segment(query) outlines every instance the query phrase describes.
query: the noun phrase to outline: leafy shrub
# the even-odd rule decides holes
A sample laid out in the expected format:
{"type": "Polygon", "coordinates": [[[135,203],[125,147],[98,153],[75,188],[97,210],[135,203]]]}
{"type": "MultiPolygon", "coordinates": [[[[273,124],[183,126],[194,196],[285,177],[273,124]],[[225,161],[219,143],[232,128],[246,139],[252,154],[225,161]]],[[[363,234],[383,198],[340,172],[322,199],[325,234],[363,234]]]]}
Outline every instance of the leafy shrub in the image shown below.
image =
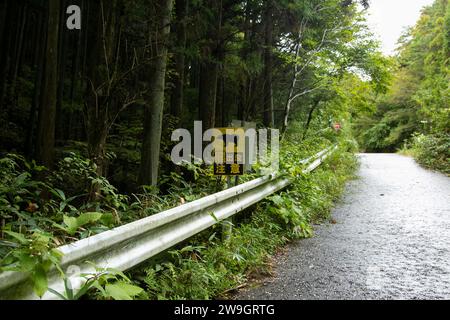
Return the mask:
{"type": "Polygon", "coordinates": [[[89,160],[83,158],[77,153],[70,152],[61,160],[57,163],[57,169],[53,172],[51,177],[52,183],[55,187],[65,191],[67,195],[71,196],[85,194],[89,193],[89,182],[90,178],[94,173],[94,169],[89,160]]]}
{"type": "Polygon", "coordinates": [[[292,236],[304,238],[312,236],[312,230],[309,224],[310,218],[308,214],[302,209],[297,197],[296,197],[289,193],[282,193],[268,198],[269,202],[266,210],[274,216],[278,218],[278,223],[282,225],[292,236]]]}
{"type": "Polygon", "coordinates": [[[94,184],[99,190],[98,199],[97,203],[85,203],[85,207],[93,207],[98,211],[103,209],[110,210],[122,210],[126,209],[127,197],[118,193],[117,189],[105,178],[97,174],[95,164],[91,161],[80,156],[79,154],[71,152],[58,163],[57,168],[49,177],[50,183],[54,187],[64,191],[69,196],[77,196],[86,200],[94,184]]]}
{"type": "Polygon", "coordinates": [[[10,250],[0,261],[0,271],[16,271],[28,273],[33,284],[33,288],[37,296],[42,297],[48,289],[47,273],[52,266],[58,266],[62,254],[58,251],[51,248],[52,235],[36,231],[27,238],[22,234],[9,231],[5,232],[16,242],[4,242],[10,244],[14,250],[10,250]]]}
{"type": "Polygon", "coordinates": [[[95,268],[96,272],[93,274],[88,274],[82,275],[86,280],[86,281],[79,291],[75,292],[72,287],[69,279],[64,275],[65,292],[61,293],[49,288],[49,291],[58,297],[63,300],[80,300],[85,294],[90,293],[99,300],[132,300],[139,296],[145,295],[143,289],[133,284],[133,283],[123,272],[110,268],[106,269],[100,268],[95,268]]]}
{"type": "Polygon", "coordinates": [[[426,135],[420,134],[414,136],[412,141],[412,145],[413,153],[418,162],[422,165],[428,168],[434,169],[450,175],[450,135],[446,134],[434,135],[426,135]]]}
{"type": "Polygon", "coordinates": [[[35,162],[28,162],[21,156],[10,154],[0,160],[0,169],[2,176],[0,183],[0,220],[1,224],[0,243],[0,271],[16,271],[28,273],[33,283],[36,294],[41,297],[47,290],[47,273],[52,266],[58,267],[60,253],[54,248],[67,242],[87,237],[93,234],[107,230],[121,221],[113,213],[104,211],[120,209],[126,206],[127,198],[117,193],[115,188],[105,179],[97,176],[89,161],[83,159],[75,154],[71,154],[60,162],[57,170],[51,173],[45,172],[45,167],[37,166],[35,162]],[[88,186],[95,183],[100,185],[101,199],[94,203],[87,201],[88,186]],[[83,193],[69,197],[65,194],[79,192],[84,188],[83,193]],[[37,176],[46,178],[42,181],[35,180],[37,176]],[[96,212],[90,212],[92,208],[96,208],[96,212]],[[54,186],[62,187],[65,191],[54,186]]]}
{"type": "Polygon", "coordinates": [[[380,122],[374,126],[364,133],[362,139],[364,148],[368,151],[381,151],[389,147],[389,143],[385,140],[390,136],[391,129],[388,124],[384,123],[385,122],[380,122]]]}

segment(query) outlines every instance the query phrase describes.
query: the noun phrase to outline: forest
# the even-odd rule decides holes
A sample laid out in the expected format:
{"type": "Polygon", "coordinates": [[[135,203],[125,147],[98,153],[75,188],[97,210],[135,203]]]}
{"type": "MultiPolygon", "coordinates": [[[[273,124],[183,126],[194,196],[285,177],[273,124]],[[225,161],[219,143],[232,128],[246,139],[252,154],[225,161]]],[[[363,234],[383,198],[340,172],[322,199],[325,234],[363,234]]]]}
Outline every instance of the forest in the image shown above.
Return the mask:
{"type": "MultiPolygon", "coordinates": [[[[423,165],[449,173],[450,127],[449,97],[450,7],[447,0],[438,0],[424,11],[418,24],[400,38],[398,57],[384,57],[378,42],[368,28],[365,13],[371,1],[330,0],[4,0],[0,4],[0,223],[0,271],[28,272],[39,297],[48,290],[46,272],[61,259],[57,247],[194,200],[223,189],[226,180],[214,176],[209,166],[192,164],[177,166],[171,162],[172,132],[179,127],[193,131],[194,121],[201,121],[204,129],[229,127],[234,120],[256,123],[257,128],[275,128],[281,131],[281,172],[298,171],[299,161],[332,144],[340,145],[340,153],[315,176],[299,178],[296,188],[269,199],[244,215],[230,244],[210,246],[217,230],[196,236],[186,248],[181,247],[129,275],[118,273],[99,279],[91,289],[91,299],[140,298],[145,299],[212,298],[243,283],[254,270],[262,272],[267,257],[291,238],[312,236],[311,222],[324,219],[356,167],[354,155],[359,149],[374,152],[404,152],[417,158],[423,165]],[[68,28],[68,21],[76,18],[67,10],[71,5],[80,8],[79,28],[68,28]],[[336,123],[342,128],[338,133],[333,127],[336,123]]],[[[258,177],[259,171],[257,166],[240,181],[258,177]]]]}

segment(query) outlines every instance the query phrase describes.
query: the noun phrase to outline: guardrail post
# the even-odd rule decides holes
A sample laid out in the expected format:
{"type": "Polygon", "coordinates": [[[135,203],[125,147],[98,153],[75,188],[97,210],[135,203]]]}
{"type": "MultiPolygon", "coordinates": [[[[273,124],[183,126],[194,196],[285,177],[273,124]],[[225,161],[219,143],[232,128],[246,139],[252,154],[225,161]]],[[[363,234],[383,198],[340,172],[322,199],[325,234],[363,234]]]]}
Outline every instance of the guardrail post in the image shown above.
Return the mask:
{"type": "MultiPolygon", "coordinates": [[[[233,230],[233,217],[230,217],[222,222],[222,241],[225,242],[229,242],[231,238],[233,230]]],[[[232,178],[231,176],[227,176],[227,189],[232,188],[233,186],[232,182],[232,178]]],[[[237,175],[235,178],[235,186],[237,186],[239,182],[239,178],[237,175]]]]}

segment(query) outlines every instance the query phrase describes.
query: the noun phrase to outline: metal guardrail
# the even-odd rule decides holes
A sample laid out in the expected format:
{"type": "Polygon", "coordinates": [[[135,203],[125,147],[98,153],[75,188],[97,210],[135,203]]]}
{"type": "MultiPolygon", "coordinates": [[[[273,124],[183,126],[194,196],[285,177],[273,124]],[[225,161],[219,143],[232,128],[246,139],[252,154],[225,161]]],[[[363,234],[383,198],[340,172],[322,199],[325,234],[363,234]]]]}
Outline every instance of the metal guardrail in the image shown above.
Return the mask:
{"type": "MultiPolygon", "coordinates": [[[[61,263],[61,267],[66,273],[74,289],[82,286],[86,279],[79,275],[85,274],[92,274],[96,272],[94,265],[99,268],[112,268],[122,271],[129,270],[152,257],[222,221],[227,219],[273,194],[287,187],[292,182],[289,178],[272,174],[243,184],[189,203],[88,238],[60,247],[59,250],[64,254],[61,263]]],[[[16,272],[5,272],[0,275],[0,299],[18,299],[33,300],[39,298],[33,293],[32,286],[29,282],[27,274],[16,272]]],[[[326,149],[301,164],[312,163],[302,172],[309,173],[314,170],[329,156],[336,150],[338,146],[326,149]]],[[[64,283],[60,275],[55,269],[49,273],[49,288],[61,292],[65,291],[64,283]]],[[[59,298],[48,291],[41,299],[53,300],[59,298]]]]}
{"type": "Polygon", "coordinates": [[[332,147],[330,147],[322,151],[317,154],[310,157],[306,159],[299,161],[299,163],[304,165],[307,164],[316,159],[318,159],[320,158],[334,148],[332,147]]]}

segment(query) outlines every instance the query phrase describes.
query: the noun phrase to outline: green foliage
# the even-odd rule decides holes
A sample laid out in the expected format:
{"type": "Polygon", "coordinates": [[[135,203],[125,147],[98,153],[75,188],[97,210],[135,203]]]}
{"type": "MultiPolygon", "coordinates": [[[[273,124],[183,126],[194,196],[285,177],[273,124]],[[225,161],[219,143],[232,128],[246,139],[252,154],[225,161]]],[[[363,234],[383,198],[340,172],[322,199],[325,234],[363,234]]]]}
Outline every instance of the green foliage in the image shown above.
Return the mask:
{"type": "MultiPolygon", "coordinates": [[[[85,197],[86,199],[94,185],[99,189],[98,199],[97,203],[85,203],[80,209],[95,207],[97,211],[106,210],[122,210],[126,209],[128,197],[121,195],[113,185],[104,177],[98,175],[96,166],[92,161],[85,158],[74,152],[71,152],[58,163],[58,167],[49,178],[50,183],[54,186],[56,186],[65,191],[66,194],[73,196],[69,199],[73,200],[79,197],[85,197]]],[[[59,195],[52,193],[57,197],[59,195]]]]}
{"type": "Polygon", "coordinates": [[[0,182],[0,214],[3,219],[3,230],[9,230],[24,234],[36,230],[52,232],[56,222],[65,220],[68,233],[73,236],[75,226],[81,227],[87,224],[98,221],[108,226],[115,223],[118,219],[105,211],[116,212],[127,208],[128,197],[122,195],[104,178],[98,176],[89,161],[82,159],[79,155],[71,154],[61,161],[57,170],[47,174],[45,181],[38,181],[34,178],[45,173],[45,168],[36,166],[34,162],[29,163],[19,156],[15,155],[10,155],[0,160],[0,165],[4,173],[4,177],[0,182]],[[88,196],[88,191],[93,184],[100,186],[99,200],[91,201],[88,196]],[[74,181],[78,181],[79,185],[84,187],[74,187],[74,181]],[[75,191],[83,193],[73,195],[75,191]],[[96,211],[92,212],[93,207],[96,211]]]}
{"type": "Polygon", "coordinates": [[[0,169],[3,174],[0,184],[0,217],[2,226],[0,236],[0,271],[17,271],[27,273],[30,277],[37,295],[42,296],[47,290],[47,272],[53,267],[58,268],[60,253],[54,248],[68,241],[73,241],[73,236],[84,238],[92,234],[104,231],[111,227],[117,225],[118,221],[112,212],[106,213],[105,209],[113,210],[122,209],[126,206],[127,197],[118,194],[116,190],[107,180],[96,175],[95,170],[88,161],[75,154],[71,154],[60,162],[58,169],[49,174],[44,167],[38,166],[34,162],[28,162],[21,156],[10,154],[0,160],[0,169]],[[89,186],[94,183],[100,184],[101,200],[94,202],[88,201],[87,193],[89,186]],[[66,192],[71,192],[81,191],[84,193],[68,197],[66,192]],[[47,178],[43,181],[34,180],[38,176],[42,177],[43,173],[47,178]],[[84,212],[93,207],[102,212],[84,212]],[[65,191],[52,186],[57,185],[65,191]]]}
{"type": "Polygon", "coordinates": [[[69,152],[58,164],[58,168],[52,175],[52,181],[55,186],[65,190],[67,194],[73,195],[88,194],[89,180],[93,173],[94,169],[89,160],[74,152],[69,152]]]}
{"type": "Polygon", "coordinates": [[[412,142],[408,147],[412,149],[413,154],[419,163],[424,166],[431,169],[437,170],[450,175],[450,136],[442,134],[440,135],[428,135],[418,134],[413,137],[412,142]]]}
{"type": "Polygon", "coordinates": [[[2,258],[0,265],[0,271],[12,271],[28,273],[33,284],[33,288],[37,296],[42,297],[48,288],[47,273],[52,266],[58,266],[62,254],[57,250],[51,248],[51,235],[36,231],[28,238],[22,234],[9,231],[4,232],[11,238],[7,243],[14,249],[10,251],[2,258]]]}
{"type": "Polygon", "coordinates": [[[450,58],[450,7],[448,4],[444,23],[444,56],[448,57],[447,58],[447,59],[450,58]]]}
{"type": "Polygon", "coordinates": [[[88,224],[90,224],[98,221],[102,218],[103,214],[101,213],[94,212],[90,212],[88,213],[84,213],[77,217],[71,217],[64,215],[63,219],[65,226],[58,225],[54,225],[56,226],[67,233],[72,236],[82,227],[88,224]]]}
{"type": "Polygon", "coordinates": [[[58,297],[63,300],[78,300],[88,293],[100,300],[131,300],[143,294],[143,289],[133,284],[132,282],[124,273],[114,269],[108,268],[109,269],[96,268],[96,272],[93,274],[88,274],[82,275],[85,279],[84,283],[78,291],[73,290],[70,280],[66,277],[64,278],[65,292],[61,293],[53,289],[49,289],[49,291],[58,297]]]}
{"type": "Polygon", "coordinates": [[[270,202],[267,208],[268,212],[275,216],[279,218],[282,226],[290,232],[296,236],[300,238],[306,238],[312,236],[312,230],[309,224],[309,218],[301,208],[299,203],[292,195],[283,193],[280,195],[276,195],[269,198],[268,199],[270,202]]]}
{"type": "Polygon", "coordinates": [[[142,278],[150,298],[163,300],[168,299],[211,299],[244,283],[251,272],[262,272],[268,265],[267,255],[273,254],[278,246],[286,242],[287,238],[282,235],[282,228],[275,223],[268,215],[259,210],[255,213],[253,221],[239,226],[239,228],[234,229],[230,239],[224,245],[214,232],[204,243],[197,246],[189,246],[178,251],[171,251],[171,259],[146,269],[145,274],[142,278]]]}
{"type": "MultiPolygon", "coordinates": [[[[197,199],[223,189],[223,181],[216,180],[209,168],[203,168],[199,165],[185,164],[180,173],[174,172],[162,178],[162,183],[171,186],[166,195],[162,195],[159,190],[145,187],[143,195],[133,195],[135,202],[131,203],[129,197],[119,194],[106,178],[98,176],[92,163],[75,153],[71,153],[61,160],[57,169],[47,176],[44,182],[34,180],[34,176],[46,171],[44,167],[36,166],[34,162],[28,163],[22,156],[10,155],[0,160],[0,164],[4,176],[0,183],[0,210],[2,222],[2,231],[0,239],[0,271],[18,271],[28,273],[38,295],[42,296],[47,290],[47,274],[51,267],[59,268],[60,253],[54,248],[60,245],[107,230],[112,227],[139,219],[197,199]],[[99,187],[98,200],[89,200],[89,189],[94,184],[99,187]],[[183,176],[191,177],[189,183],[183,176]]],[[[87,292],[94,288],[100,293],[94,297],[105,299],[125,299],[137,297],[139,291],[124,279],[113,279],[110,272],[87,282],[87,286],[82,291],[87,292]]],[[[82,296],[74,294],[70,288],[66,288],[65,298],[77,299],[82,296]]]]}
{"type": "Polygon", "coordinates": [[[47,187],[44,183],[32,180],[32,174],[43,171],[42,167],[36,166],[34,162],[30,163],[26,162],[24,158],[20,156],[11,154],[0,160],[0,170],[2,173],[2,178],[0,181],[0,213],[2,218],[7,219],[11,218],[14,214],[20,216],[29,203],[37,202],[41,189],[47,187]],[[21,170],[21,166],[25,167],[25,171],[21,170]]]}

